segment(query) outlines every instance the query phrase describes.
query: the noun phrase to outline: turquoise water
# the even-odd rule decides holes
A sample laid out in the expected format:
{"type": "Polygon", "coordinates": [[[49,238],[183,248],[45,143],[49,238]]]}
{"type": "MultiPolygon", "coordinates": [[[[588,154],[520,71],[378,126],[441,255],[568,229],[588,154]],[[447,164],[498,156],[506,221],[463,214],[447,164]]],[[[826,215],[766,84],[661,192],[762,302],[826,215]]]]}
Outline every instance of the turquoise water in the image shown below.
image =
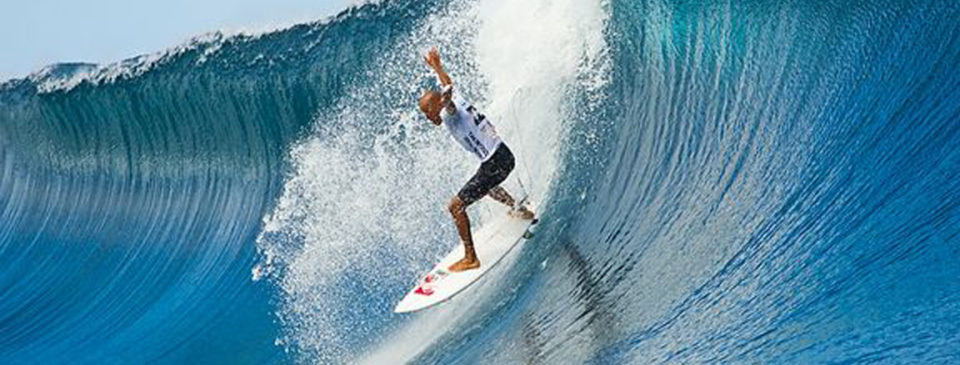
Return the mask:
{"type": "MultiPolygon", "coordinates": [[[[955,363],[960,354],[960,102],[960,6],[951,1],[812,2],[497,1],[393,2],[365,5],[326,20],[257,35],[206,35],[173,49],[108,65],[60,64],[0,85],[0,348],[2,363],[599,363],[955,363]],[[474,287],[441,307],[410,315],[391,313],[414,279],[455,244],[455,232],[444,207],[477,165],[441,128],[433,128],[415,111],[418,92],[434,82],[419,57],[433,44],[439,45],[458,88],[490,117],[519,160],[506,189],[533,197],[543,218],[536,237],[474,287]]],[[[499,211],[495,203],[484,202],[470,211],[478,224],[499,211]]]]}

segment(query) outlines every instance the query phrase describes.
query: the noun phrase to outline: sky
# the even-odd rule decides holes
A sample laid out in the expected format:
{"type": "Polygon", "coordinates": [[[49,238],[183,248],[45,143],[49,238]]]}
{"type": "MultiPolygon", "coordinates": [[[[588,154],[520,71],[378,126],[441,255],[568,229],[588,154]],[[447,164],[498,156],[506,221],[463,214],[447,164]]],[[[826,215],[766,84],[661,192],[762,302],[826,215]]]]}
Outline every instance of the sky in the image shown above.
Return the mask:
{"type": "Polygon", "coordinates": [[[0,81],[25,76],[47,65],[60,62],[110,63],[141,54],[158,52],[183,43],[195,36],[219,30],[232,33],[239,31],[261,31],[280,28],[294,24],[323,19],[359,2],[355,0],[95,0],[74,1],[54,0],[1,0],[0,5],[0,81]]]}

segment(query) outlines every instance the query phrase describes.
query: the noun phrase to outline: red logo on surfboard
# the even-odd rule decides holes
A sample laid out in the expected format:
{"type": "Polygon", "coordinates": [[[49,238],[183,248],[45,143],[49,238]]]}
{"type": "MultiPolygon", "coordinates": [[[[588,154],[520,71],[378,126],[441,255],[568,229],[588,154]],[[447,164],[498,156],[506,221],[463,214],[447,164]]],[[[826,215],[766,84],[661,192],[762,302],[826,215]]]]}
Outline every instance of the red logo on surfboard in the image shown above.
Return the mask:
{"type": "Polygon", "coordinates": [[[421,284],[415,289],[414,293],[421,295],[428,296],[432,295],[434,291],[432,287],[435,283],[450,274],[444,270],[439,270],[429,274],[424,277],[421,284]]]}

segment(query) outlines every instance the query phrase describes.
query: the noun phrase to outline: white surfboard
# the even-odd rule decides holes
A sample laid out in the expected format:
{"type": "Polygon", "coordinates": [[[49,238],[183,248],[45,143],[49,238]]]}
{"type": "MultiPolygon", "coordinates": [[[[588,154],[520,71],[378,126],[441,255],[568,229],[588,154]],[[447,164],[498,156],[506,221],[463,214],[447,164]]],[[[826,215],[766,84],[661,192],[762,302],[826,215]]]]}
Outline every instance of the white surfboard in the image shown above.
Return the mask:
{"type": "Polygon", "coordinates": [[[538,221],[518,218],[505,214],[494,219],[473,233],[474,245],[481,267],[461,272],[451,272],[448,267],[463,258],[464,252],[462,244],[458,243],[455,248],[428,273],[421,278],[417,284],[396,306],[395,313],[411,312],[423,309],[443,302],[465,289],[476,281],[495,265],[515,247],[532,237],[532,226],[538,221]]]}

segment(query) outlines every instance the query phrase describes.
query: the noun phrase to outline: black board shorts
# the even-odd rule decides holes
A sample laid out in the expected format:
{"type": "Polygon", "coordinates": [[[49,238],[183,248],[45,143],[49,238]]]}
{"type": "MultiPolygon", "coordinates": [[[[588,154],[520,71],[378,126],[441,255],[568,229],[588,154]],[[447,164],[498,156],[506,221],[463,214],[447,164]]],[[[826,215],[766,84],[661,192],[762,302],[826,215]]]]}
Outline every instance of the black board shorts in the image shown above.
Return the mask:
{"type": "Polygon", "coordinates": [[[466,184],[461,189],[456,195],[466,204],[464,205],[469,205],[488,194],[491,189],[497,186],[507,178],[515,166],[515,157],[505,143],[501,143],[490,158],[481,164],[478,170],[466,184]]]}

